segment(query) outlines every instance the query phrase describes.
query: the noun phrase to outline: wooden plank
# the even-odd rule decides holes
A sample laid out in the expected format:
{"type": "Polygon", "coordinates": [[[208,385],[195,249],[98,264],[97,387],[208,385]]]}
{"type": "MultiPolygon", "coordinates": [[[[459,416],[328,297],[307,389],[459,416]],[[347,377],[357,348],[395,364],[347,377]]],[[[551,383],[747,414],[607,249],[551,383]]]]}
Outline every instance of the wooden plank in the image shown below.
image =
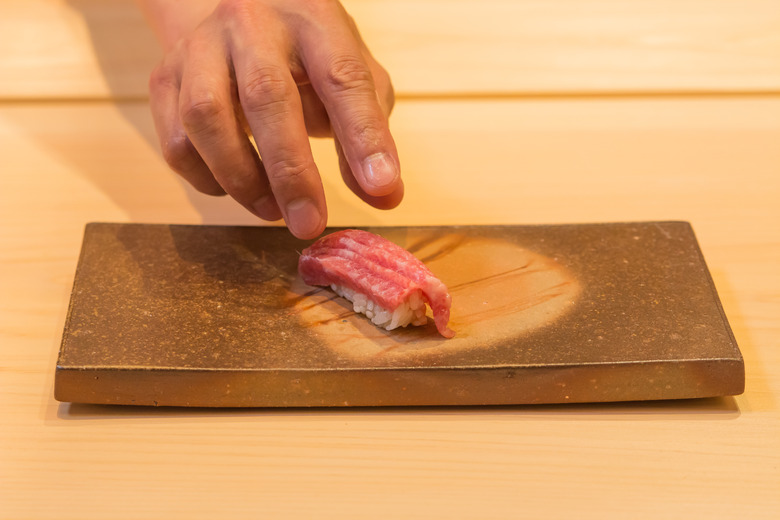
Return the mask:
{"type": "MultiPolygon", "coordinates": [[[[619,1],[533,0],[441,1],[345,0],[345,6],[355,18],[368,45],[390,72],[399,96],[676,92],[755,92],[780,91],[780,3],[773,0],[750,0],[746,2],[694,0],[684,2],[640,0],[628,3],[619,1]]],[[[0,7],[0,98],[145,98],[148,74],[161,55],[157,43],[131,0],[6,0],[0,7]]]]}
{"type": "MultiPolygon", "coordinates": [[[[330,201],[330,225],[377,225],[539,223],[628,220],[694,219],[707,228],[733,228],[736,217],[755,218],[756,207],[771,209],[779,198],[780,149],[775,145],[780,134],[780,97],[738,99],[653,99],[406,101],[399,103],[390,121],[400,153],[407,195],[399,208],[388,212],[369,208],[343,186],[330,139],[311,141],[330,201]]],[[[82,218],[128,218],[135,221],[254,223],[255,219],[227,198],[203,197],[178,180],[161,160],[147,103],[35,103],[1,106],[4,171],[32,172],[23,177],[5,176],[4,182],[24,188],[25,198],[11,197],[0,211],[14,212],[37,192],[57,208],[76,212],[82,218]],[[70,193],[68,201],[61,199],[60,192],[70,193]]],[[[748,227],[732,239],[743,239],[772,227],[748,227]]]]}
{"type": "Polygon", "coordinates": [[[580,2],[576,0],[459,2],[432,0],[427,2],[382,0],[370,4],[357,1],[349,4],[381,60],[392,73],[401,93],[583,93],[777,90],[780,85],[780,4],[769,0],[747,4],[722,1],[693,0],[684,2],[643,0],[628,2],[617,0],[580,2]]]}
{"type": "Polygon", "coordinates": [[[146,97],[149,72],[162,55],[157,42],[132,0],[123,0],[107,2],[83,0],[8,0],[0,5],[0,75],[0,98],[13,99],[113,98],[146,97]]]}
{"type": "Polygon", "coordinates": [[[313,144],[327,184],[333,224],[517,223],[678,218],[692,221],[747,364],[747,391],[734,400],[539,408],[409,409],[343,411],[259,410],[221,412],[57,406],[52,397],[54,367],[84,223],[94,221],[246,223],[250,221],[227,200],[192,195],[166,168],[157,152],[145,103],[34,103],[0,106],[0,262],[0,347],[1,357],[0,495],[5,516],[25,518],[195,518],[243,516],[417,518],[445,517],[508,518],[520,511],[531,517],[650,518],[684,516],[708,518],[773,518],[779,507],[780,352],[778,348],[780,233],[780,99],[708,99],[538,100],[400,103],[393,119],[407,183],[407,200],[394,212],[368,210],[340,186],[330,142],[313,144]]]}

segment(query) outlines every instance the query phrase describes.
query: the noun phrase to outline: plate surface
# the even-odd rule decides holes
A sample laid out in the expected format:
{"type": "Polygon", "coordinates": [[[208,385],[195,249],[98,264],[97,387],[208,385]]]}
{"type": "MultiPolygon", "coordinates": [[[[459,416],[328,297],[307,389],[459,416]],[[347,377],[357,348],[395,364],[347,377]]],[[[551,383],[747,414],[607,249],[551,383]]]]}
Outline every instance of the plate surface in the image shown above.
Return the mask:
{"type": "Polygon", "coordinates": [[[285,228],[93,223],[86,228],[56,371],[55,396],[60,401],[114,404],[191,406],[359,406],[520,404],[668,399],[736,395],[744,390],[744,364],[690,225],[683,221],[541,226],[495,226],[368,228],[415,253],[448,286],[453,299],[451,323],[457,337],[446,341],[432,324],[387,332],[377,328],[329,290],[306,286],[297,275],[297,255],[309,243],[293,238],[285,228]]]}

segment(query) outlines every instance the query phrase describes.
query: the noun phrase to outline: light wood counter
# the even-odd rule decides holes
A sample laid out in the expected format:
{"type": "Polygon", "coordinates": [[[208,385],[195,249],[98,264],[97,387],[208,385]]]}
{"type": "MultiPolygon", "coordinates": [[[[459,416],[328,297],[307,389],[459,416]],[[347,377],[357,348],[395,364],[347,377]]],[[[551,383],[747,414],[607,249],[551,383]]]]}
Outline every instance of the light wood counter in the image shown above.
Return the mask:
{"type": "Polygon", "coordinates": [[[746,363],[747,391],[739,397],[690,401],[532,407],[302,410],[203,410],[105,407],[61,404],[52,399],[54,368],[84,225],[91,221],[259,224],[231,201],[198,195],[171,173],[160,158],[145,96],[146,71],[158,52],[130,2],[4,1],[0,15],[0,518],[709,518],[777,518],[780,514],[780,42],[780,10],[775,2],[635,2],[525,2],[441,2],[407,3],[376,1],[346,3],[400,90],[392,125],[401,155],[407,195],[400,208],[386,213],[364,206],[341,183],[331,142],[312,143],[325,180],[331,225],[548,223],[678,219],[692,222],[746,363]],[[113,33],[139,45],[93,48],[113,33]],[[491,25],[478,14],[491,13],[498,22],[491,25]]]}

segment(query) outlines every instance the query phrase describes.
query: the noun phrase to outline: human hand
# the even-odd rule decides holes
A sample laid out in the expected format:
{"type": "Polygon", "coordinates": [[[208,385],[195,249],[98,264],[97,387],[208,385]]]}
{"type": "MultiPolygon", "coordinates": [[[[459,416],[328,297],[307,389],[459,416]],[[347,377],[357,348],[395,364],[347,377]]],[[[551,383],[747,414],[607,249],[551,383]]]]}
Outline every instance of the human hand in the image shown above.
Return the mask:
{"type": "Polygon", "coordinates": [[[177,24],[177,9],[148,9],[147,14],[164,16],[156,24],[167,53],[150,78],[150,103],[163,154],[169,165],[200,191],[214,195],[228,194],[265,221],[283,218],[292,233],[300,238],[313,238],[322,233],[328,219],[322,183],[310,149],[308,136],[334,136],[342,177],[349,188],[369,204],[385,210],[397,206],[403,196],[398,154],[387,123],[395,99],[388,74],[370,55],[353,22],[337,0],[223,0],[198,24],[177,24]]]}

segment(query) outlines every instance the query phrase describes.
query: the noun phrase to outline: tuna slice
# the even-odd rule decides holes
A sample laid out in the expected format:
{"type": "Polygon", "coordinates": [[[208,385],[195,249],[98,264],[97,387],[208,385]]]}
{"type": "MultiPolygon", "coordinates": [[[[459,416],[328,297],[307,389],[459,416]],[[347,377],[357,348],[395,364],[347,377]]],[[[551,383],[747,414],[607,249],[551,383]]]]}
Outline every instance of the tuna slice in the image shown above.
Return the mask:
{"type": "Polygon", "coordinates": [[[350,229],[336,232],[323,237],[303,251],[299,260],[298,270],[305,283],[316,286],[329,286],[338,294],[350,300],[355,311],[363,313],[377,325],[389,330],[410,325],[421,325],[427,322],[425,315],[426,303],[431,307],[437,329],[442,336],[450,339],[455,333],[448,327],[451,299],[447,287],[419,260],[403,248],[381,237],[366,231],[350,229]]]}

